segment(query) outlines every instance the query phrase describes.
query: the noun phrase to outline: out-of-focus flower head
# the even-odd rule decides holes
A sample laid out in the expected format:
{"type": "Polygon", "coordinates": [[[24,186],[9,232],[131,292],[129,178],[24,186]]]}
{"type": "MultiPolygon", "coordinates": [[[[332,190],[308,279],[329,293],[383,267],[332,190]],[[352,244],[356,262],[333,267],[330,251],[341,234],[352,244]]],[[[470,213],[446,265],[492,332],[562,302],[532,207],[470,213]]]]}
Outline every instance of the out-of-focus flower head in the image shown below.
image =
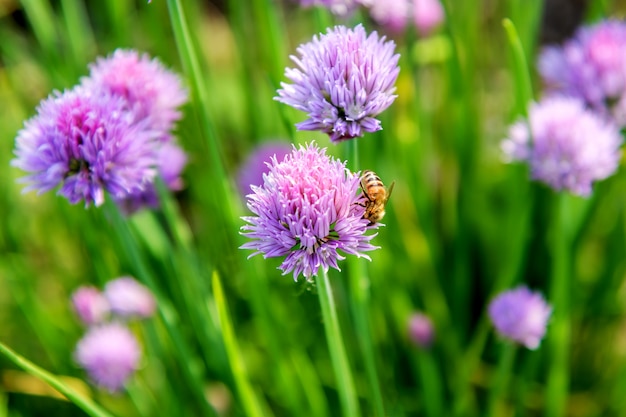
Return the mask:
{"type": "Polygon", "coordinates": [[[529,162],[532,178],[544,182],[556,190],[565,190],[584,197],[591,193],[593,182],[607,178],[614,173],[618,166],[620,157],[621,136],[617,127],[585,108],[584,104],[577,99],[565,97],[549,97],[531,105],[529,111],[529,122],[519,121],[510,128],[508,137],[501,143],[506,159],[529,162]]]}
{"type": "Polygon", "coordinates": [[[296,281],[301,273],[308,280],[317,274],[320,267],[326,271],[331,267],[339,270],[338,261],[346,258],[342,254],[350,254],[369,259],[363,252],[377,249],[369,241],[376,235],[364,235],[369,229],[378,227],[378,223],[370,226],[368,220],[364,219],[364,198],[360,192],[359,175],[350,172],[343,163],[328,156],[313,143],[305,147],[296,148],[280,162],[272,158],[269,172],[264,177],[263,186],[252,186],[253,193],[248,196],[247,206],[255,215],[242,218],[249,224],[242,226],[243,235],[253,240],[240,248],[256,250],[250,257],[261,253],[265,257],[286,257],[279,268],[286,274],[292,272],[296,281]]]}
{"type": "Polygon", "coordinates": [[[274,142],[267,142],[262,144],[252,151],[240,167],[237,176],[237,183],[241,194],[245,197],[248,193],[252,192],[251,185],[260,186],[263,184],[263,175],[269,171],[269,166],[271,157],[275,157],[277,161],[282,161],[285,155],[290,154],[292,147],[284,142],[272,141],[274,142]]]}
{"type": "Polygon", "coordinates": [[[156,307],[156,302],[154,297],[150,290],[131,277],[127,277],[118,278],[107,283],[104,289],[104,294],[110,305],[112,313],[120,317],[134,317],[147,318],[154,314],[156,307]]]}
{"type": "MultiPolygon", "coordinates": [[[[181,175],[187,161],[187,154],[176,144],[172,138],[159,146],[157,150],[157,164],[158,174],[164,184],[169,190],[176,191],[181,190],[184,185],[181,175]]],[[[123,198],[116,201],[124,213],[128,215],[147,207],[155,208],[159,207],[159,199],[155,184],[153,183],[147,185],[144,190],[129,194],[123,198]]]]}
{"type": "Polygon", "coordinates": [[[110,312],[110,307],[108,301],[98,289],[92,286],[81,286],[72,295],[71,299],[73,307],[79,318],[85,325],[92,325],[102,323],[108,316],[110,312]]]}
{"type": "Polygon", "coordinates": [[[581,98],[590,107],[606,116],[611,116],[620,127],[626,126],[626,23],[615,20],[607,20],[579,29],[573,37],[561,46],[551,46],[544,48],[539,57],[538,68],[547,86],[551,91],[581,98]]]}
{"type": "Polygon", "coordinates": [[[362,136],[366,132],[374,132],[382,129],[379,121],[375,117],[391,105],[395,98],[395,82],[399,73],[398,61],[400,55],[394,54],[395,48],[393,41],[386,41],[375,32],[367,35],[362,25],[358,25],[353,29],[337,26],[318,36],[314,36],[311,42],[301,45],[297,49],[300,57],[290,56],[299,68],[287,68],[285,74],[294,84],[281,83],[282,89],[278,90],[277,100],[307,113],[309,119],[296,125],[299,130],[317,130],[327,133],[332,141],[339,141],[362,136]]]}
{"type": "Polygon", "coordinates": [[[498,333],[503,337],[523,345],[530,349],[536,349],[539,345],[546,332],[547,323],[551,314],[552,310],[540,293],[533,292],[523,285],[501,293],[492,300],[488,308],[488,314],[498,333]]]}
{"type": "MultiPolygon", "coordinates": [[[[168,69],[157,59],[133,50],[118,49],[107,57],[98,59],[90,67],[90,74],[81,81],[86,88],[122,97],[137,120],[144,120],[152,131],[157,132],[161,140],[155,143],[156,147],[158,172],[167,188],[174,191],[181,189],[183,184],[180,175],[187,161],[186,155],[171,135],[174,124],[182,116],[179,107],[187,102],[188,94],[178,75],[168,69]]],[[[116,201],[127,215],[145,207],[157,208],[160,204],[154,184],[150,183],[142,190],[138,190],[116,201]]]]}
{"type": "Polygon", "coordinates": [[[371,0],[368,2],[370,15],[375,22],[391,32],[398,33],[404,31],[411,16],[411,0],[371,0]]]}
{"type": "Polygon", "coordinates": [[[78,343],[75,352],[75,359],[80,366],[85,369],[94,383],[112,392],[121,390],[125,383],[138,367],[141,356],[140,347],[135,337],[129,329],[118,323],[110,323],[104,325],[92,327],[78,343]]]}
{"type": "Polygon", "coordinates": [[[443,8],[439,0],[368,0],[362,2],[365,6],[369,7],[370,17],[376,22],[387,30],[394,33],[400,33],[404,31],[408,24],[413,23],[421,36],[427,36],[442,23],[445,17],[443,8]]]}
{"type": "Polygon", "coordinates": [[[360,2],[359,0],[300,0],[300,4],[304,7],[310,7],[315,6],[324,7],[330,10],[333,14],[337,16],[344,17],[348,15],[355,10],[358,6],[360,2]]]}
{"type": "Polygon", "coordinates": [[[422,348],[426,348],[430,347],[434,339],[435,333],[433,324],[429,317],[421,313],[414,313],[409,317],[408,326],[408,334],[411,341],[417,346],[422,348]]]}
{"type": "Polygon", "coordinates": [[[125,101],[119,97],[78,87],[62,93],[56,92],[40,103],[35,116],[26,122],[16,139],[15,159],[11,161],[13,165],[31,174],[19,180],[30,184],[23,191],[37,190],[40,194],[61,185],[58,193],[66,197],[73,204],[84,200],[87,206],[91,204],[98,206],[103,203],[105,190],[115,198],[122,198],[132,193],[143,190],[156,174],[156,134],[143,122],[138,122],[134,114],[127,111],[125,101]]]}
{"type": "Polygon", "coordinates": [[[445,13],[440,0],[413,0],[413,20],[418,31],[421,35],[425,36],[433,32],[437,27],[441,25],[445,18],[445,13]]]}
{"type": "Polygon", "coordinates": [[[90,75],[81,80],[82,85],[94,90],[99,90],[122,97],[127,101],[131,111],[135,114],[137,119],[148,118],[152,129],[167,133],[174,127],[174,123],[181,118],[181,112],[177,109],[188,101],[188,95],[178,75],[167,69],[157,58],[151,58],[146,54],[141,54],[134,50],[118,49],[105,58],[98,58],[95,63],[90,65],[90,75]]]}

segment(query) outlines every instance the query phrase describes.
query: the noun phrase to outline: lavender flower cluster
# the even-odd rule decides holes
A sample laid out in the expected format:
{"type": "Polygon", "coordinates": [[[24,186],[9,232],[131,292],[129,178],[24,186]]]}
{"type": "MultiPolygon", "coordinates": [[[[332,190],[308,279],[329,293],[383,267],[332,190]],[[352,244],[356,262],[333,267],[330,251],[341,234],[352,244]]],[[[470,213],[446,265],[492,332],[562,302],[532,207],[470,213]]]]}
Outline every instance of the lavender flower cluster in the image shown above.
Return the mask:
{"type": "Polygon", "coordinates": [[[182,187],[181,172],[186,163],[186,156],[171,133],[181,114],[178,108],[187,101],[187,94],[178,76],[168,70],[157,60],[130,50],[116,50],[113,54],[90,65],[90,74],[82,79],[80,85],[63,92],[54,92],[38,106],[36,115],[26,122],[16,139],[15,159],[10,163],[30,174],[20,180],[27,184],[24,191],[35,190],[42,193],[60,186],[58,192],[73,204],[84,201],[86,206],[103,204],[107,192],[127,214],[144,207],[159,205],[154,183],[159,175],[167,187],[175,191],[182,187]]]}
{"type": "Polygon", "coordinates": [[[80,321],[88,327],[88,331],[77,344],[74,355],[77,362],[88,374],[95,384],[112,392],[119,391],[138,367],[141,359],[141,349],[138,341],[126,324],[128,320],[149,318],[155,313],[156,302],[151,292],[132,277],[125,276],[113,280],[107,283],[102,292],[93,286],[84,286],[77,289],[71,297],[73,307],[80,321]]]}
{"type": "Polygon", "coordinates": [[[389,31],[395,33],[402,33],[411,22],[422,36],[429,35],[444,21],[444,10],[440,0],[300,0],[300,4],[305,7],[320,6],[329,9],[333,14],[344,17],[350,15],[360,6],[365,7],[374,21],[389,31]]]}
{"type": "Polygon", "coordinates": [[[528,121],[519,121],[511,126],[508,136],[502,143],[502,149],[508,161],[523,161],[529,164],[532,178],[542,182],[557,190],[565,190],[580,196],[590,196],[594,182],[607,178],[617,170],[621,156],[622,139],[620,129],[626,127],[626,23],[619,21],[609,20],[579,29],[573,37],[561,46],[550,46],[543,49],[538,60],[538,68],[547,89],[547,94],[540,102],[530,104],[528,121]]]}

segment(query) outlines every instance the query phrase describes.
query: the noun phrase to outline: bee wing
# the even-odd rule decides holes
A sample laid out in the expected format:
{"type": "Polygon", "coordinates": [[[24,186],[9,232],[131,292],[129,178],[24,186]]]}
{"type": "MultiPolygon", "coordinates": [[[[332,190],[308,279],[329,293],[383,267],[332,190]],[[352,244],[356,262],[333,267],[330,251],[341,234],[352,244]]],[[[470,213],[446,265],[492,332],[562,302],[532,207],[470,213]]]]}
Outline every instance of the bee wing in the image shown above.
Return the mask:
{"type": "Polygon", "coordinates": [[[387,195],[385,200],[385,204],[387,202],[393,190],[395,183],[395,181],[393,181],[389,187],[387,191],[387,195]]]}

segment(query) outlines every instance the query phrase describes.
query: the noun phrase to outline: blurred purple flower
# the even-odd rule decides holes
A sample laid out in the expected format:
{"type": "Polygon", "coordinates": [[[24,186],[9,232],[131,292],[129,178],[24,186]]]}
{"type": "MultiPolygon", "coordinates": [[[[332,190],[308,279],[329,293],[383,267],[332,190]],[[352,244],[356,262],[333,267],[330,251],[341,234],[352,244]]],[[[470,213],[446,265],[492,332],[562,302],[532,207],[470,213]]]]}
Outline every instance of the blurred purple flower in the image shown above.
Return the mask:
{"type": "MultiPolygon", "coordinates": [[[[157,164],[158,174],[167,188],[173,191],[177,191],[182,189],[184,184],[181,175],[182,171],[186,164],[187,160],[187,156],[183,150],[171,139],[161,144],[157,150],[157,164]]],[[[159,207],[159,200],[157,191],[154,183],[149,183],[144,190],[132,193],[125,197],[116,201],[124,213],[128,215],[147,207],[155,208],[159,207]]]]}
{"type": "Polygon", "coordinates": [[[156,309],[156,302],[154,297],[148,288],[144,286],[131,277],[121,277],[107,283],[104,289],[104,294],[110,305],[112,313],[120,317],[137,317],[146,318],[152,316],[156,309]]]}
{"type": "Polygon", "coordinates": [[[343,163],[326,155],[324,149],[319,149],[314,143],[305,147],[295,148],[281,163],[272,157],[271,166],[262,186],[252,186],[253,193],[248,196],[247,207],[256,215],[242,218],[249,224],[242,226],[243,235],[253,240],[241,246],[242,249],[254,249],[252,256],[262,253],[265,258],[287,256],[280,267],[284,275],[293,271],[294,281],[302,274],[308,280],[317,274],[320,267],[326,271],[331,267],[339,270],[338,261],[345,259],[341,252],[371,259],[362,252],[378,249],[369,243],[375,235],[365,235],[366,231],[379,225],[368,226],[370,221],[363,219],[364,211],[359,175],[350,172],[343,163]]]}
{"type": "Polygon", "coordinates": [[[112,392],[119,391],[138,367],[141,356],[140,347],[135,337],[130,330],[118,323],[111,323],[101,326],[92,327],[78,343],[75,352],[75,358],[79,365],[86,370],[91,379],[98,385],[107,389],[112,392]]]}
{"type": "Polygon", "coordinates": [[[263,175],[269,172],[269,168],[270,158],[274,156],[277,161],[282,161],[285,155],[291,152],[292,146],[284,142],[268,142],[260,145],[250,153],[239,169],[237,177],[237,182],[240,192],[244,198],[248,194],[252,191],[251,185],[260,186],[263,184],[263,175]]]}
{"type": "Polygon", "coordinates": [[[333,14],[341,17],[345,17],[355,10],[358,6],[360,2],[359,0],[300,0],[300,4],[304,7],[308,7],[317,6],[324,7],[330,10],[333,14]]]}
{"type": "Polygon", "coordinates": [[[419,33],[424,36],[428,35],[437,27],[441,24],[445,17],[443,8],[439,0],[368,0],[362,3],[369,7],[370,16],[375,21],[386,29],[394,33],[399,33],[403,32],[409,23],[414,23],[419,33]]]}
{"type": "Polygon", "coordinates": [[[82,85],[94,90],[104,92],[123,97],[138,120],[148,118],[152,129],[167,133],[174,127],[174,123],[181,118],[181,112],[177,109],[188,101],[188,95],[178,75],[168,69],[157,59],[133,50],[118,49],[105,58],[98,58],[95,63],[90,65],[90,75],[81,80],[82,85]]]}
{"type": "Polygon", "coordinates": [[[523,285],[501,293],[492,300],[488,308],[488,314],[498,333],[505,338],[521,344],[530,349],[536,349],[539,345],[546,332],[547,323],[551,314],[552,310],[540,293],[533,292],[523,285]]]}
{"type": "Polygon", "coordinates": [[[408,324],[408,331],[409,337],[414,344],[419,347],[424,348],[430,347],[434,339],[434,329],[433,324],[429,317],[421,313],[415,313],[410,316],[408,324]]]}
{"type": "Polygon", "coordinates": [[[71,299],[73,307],[78,316],[83,323],[87,325],[92,325],[102,323],[108,316],[110,311],[110,307],[108,302],[102,293],[96,288],[92,286],[81,286],[72,295],[71,299]]]}
{"type": "Polygon", "coordinates": [[[397,33],[404,31],[411,16],[412,0],[373,0],[369,2],[369,12],[373,20],[386,29],[392,32],[397,33]]]}
{"type": "Polygon", "coordinates": [[[413,0],[413,19],[416,27],[419,33],[424,36],[428,35],[435,29],[442,24],[445,18],[444,10],[440,0],[413,0]]]}
{"type": "Polygon", "coordinates": [[[31,174],[19,180],[30,184],[23,191],[36,190],[41,193],[62,185],[58,192],[74,204],[84,199],[87,207],[92,203],[98,206],[103,203],[105,190],[116,198],[121,198],[135,192],[143,190],[156,173],[155,133],[147,129],[146,123],[137,123],[134,114],[126,111],[124,99],[107,94],[99,94],[79,87],[63,93],[56,92],[40,103],[35,116],[26,122],[16,139],[15,159],[11,161],[13,165],[31,174]]]}
{"type": "Polygon", "coordinates": [[[589,26],[580,28],[573,37],[561,46],[550,46],[543,49],[538,60],[538,68],[547,86],[551,91],[579,97],[590,107],[606,116],[611,116],[620,127],[626,126],[626,23],[615,20],[608,20],[589,26]]]}
{"type": "Polygon", "coordinates": [[[565,190],[581,196],[590,195],[594,181],[605,179],[614,173],[618,166],[620,158],[621,137],[617,128],[611,123],[605,121],[591,111],[586,109],[581,101],[573,98],[561,97],[551,97],[531,105],[529,110],[530,128],[525,121],[519,121],[510,128],[508,137],[502,142],[502,148],[506,157],[510,160],[524,161],[529,162],[532,178],[543,182],[557,190],[565,190]]]}
{"type": "Polygon", "coordinates": [[[339,141],[362,136],[366,132],[374,132],[382,129],[379,121],[375,117],[391,105],[396,96],[394,84],[399,73],[398,61],[400,56],[394,53],[395,45],[393,41],[385,41],[385,37],[379,37],[375,31],[368,36],[361,24],[352,29],[339,25],[319,36],[314,36],[311,42],[301,45],[297,49],[301,57],[290,56],[299,68],[287,68],[285,74],[294,84],[281,83],[276,100],[308,113],[308,119],[295,125],[300,130],[317,130],[327,133],[332,141],[339,141]]]}

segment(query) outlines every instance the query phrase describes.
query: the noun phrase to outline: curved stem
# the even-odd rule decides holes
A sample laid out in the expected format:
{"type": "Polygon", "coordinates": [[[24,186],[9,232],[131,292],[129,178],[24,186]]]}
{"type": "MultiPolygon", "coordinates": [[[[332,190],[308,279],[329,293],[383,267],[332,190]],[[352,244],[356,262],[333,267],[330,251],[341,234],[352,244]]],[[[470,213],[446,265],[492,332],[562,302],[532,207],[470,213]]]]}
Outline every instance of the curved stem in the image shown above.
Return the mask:
{"type": "Polygon", "coordinates": [[[99,406],[90,399],[83,396],[63,383],[54,375],[36,365],[15,352],[4,344],[0,342],[0,352],[15,364],[27,372],[47,383],[66,397],[89,415],[93,417],[114,417],[110,413],[99,406]]]}

